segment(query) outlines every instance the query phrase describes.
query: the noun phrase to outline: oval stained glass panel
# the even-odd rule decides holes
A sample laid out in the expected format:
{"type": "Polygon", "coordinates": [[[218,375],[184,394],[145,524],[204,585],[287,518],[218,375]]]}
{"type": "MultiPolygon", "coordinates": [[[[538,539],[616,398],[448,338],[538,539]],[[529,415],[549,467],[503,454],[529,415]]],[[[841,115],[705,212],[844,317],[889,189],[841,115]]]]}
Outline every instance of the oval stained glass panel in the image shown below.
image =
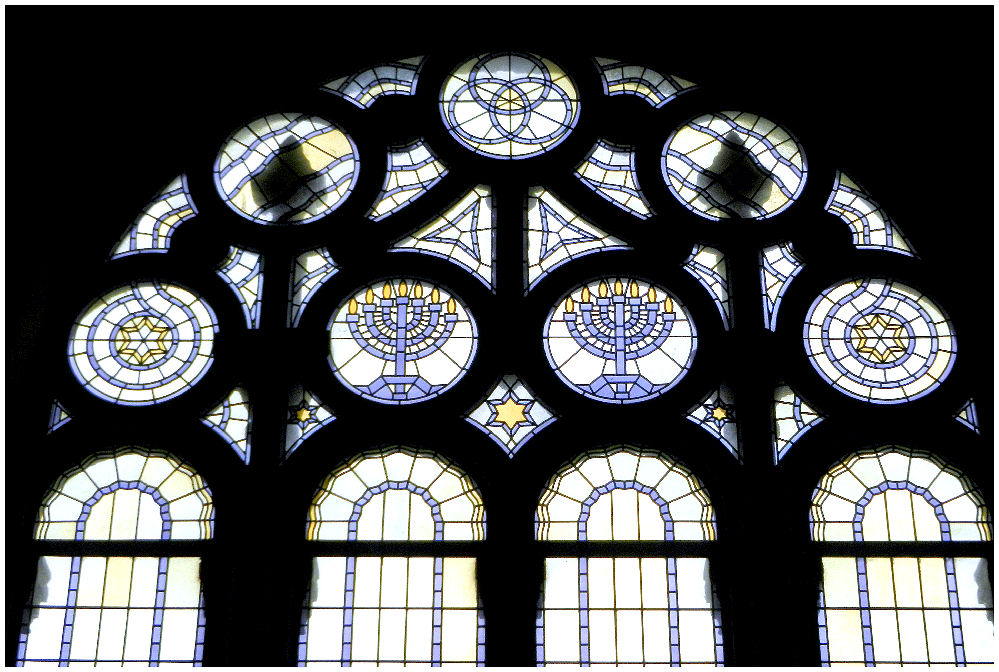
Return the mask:
{"type": "Polygon", "coordinates": [[[608,403],[632,403],[656,397],[674,386],[689,370],[697,345],[696,331],[692,321],[678,301],[665,290],[641,280],[626,278],[608,278],[594,281],[579,287],[561,300],[549,315],[544,330],[544,346],[549,362],[564,382],[585,396],[608,403]]]}

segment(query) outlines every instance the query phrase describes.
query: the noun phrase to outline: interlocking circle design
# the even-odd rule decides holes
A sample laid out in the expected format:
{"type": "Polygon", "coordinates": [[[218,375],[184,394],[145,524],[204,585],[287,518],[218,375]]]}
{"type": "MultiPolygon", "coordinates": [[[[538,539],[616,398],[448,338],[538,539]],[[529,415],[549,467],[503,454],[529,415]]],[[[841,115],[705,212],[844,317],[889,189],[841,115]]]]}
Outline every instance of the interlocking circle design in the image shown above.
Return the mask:
{"type": "Polygon", "coordinates": [[[124,405],[144,405],[162,402],[183,393],[203,376],[211,365],[214,336],[218,329],[216,317],[209,305],[186,289],[157,281],[145,281],[123,286],[94,301],[78,318],[72,330],[69,346],[69,358],[72,371],[89,392],[105,400],[124,405]]]}
{"type": "Polygon", "coordinates": [[[956,344],[951,323],[938,306],[924,295],[908,286],[885,279],[855,279],[829,288],[812,304],[806,319],[804,331],[805,348],[810,361],[820,375],[835,388],[851,397],[875,403],[901,403],[921,397],[936,388],[948,375],[954,363],[956,344]]]}
{"type": "Polygon", "coordinates": [[[482,155],[507,159],[522,159],[542,154],[563,141],[576,124],[579,108],[577,89],[567,74],[553,62],[533,54],[503,52],[487,54],[467,61],[454,71],[442,87],[440,105],[442,119],[452,135],[463,145],[482,155]]]}
{"type": "Polygon", "coordinates": [[[553,309],[544,327],[544,347],[549,362],[563,382],[587,397],[608,403],[632,403],[659,396],[674,386],[689,371],[697,345],[697,336],[693,323],[679,302],[663,289],[643,281],[626,278],[610,278],[591,282],[574,290],[553,309]]]}

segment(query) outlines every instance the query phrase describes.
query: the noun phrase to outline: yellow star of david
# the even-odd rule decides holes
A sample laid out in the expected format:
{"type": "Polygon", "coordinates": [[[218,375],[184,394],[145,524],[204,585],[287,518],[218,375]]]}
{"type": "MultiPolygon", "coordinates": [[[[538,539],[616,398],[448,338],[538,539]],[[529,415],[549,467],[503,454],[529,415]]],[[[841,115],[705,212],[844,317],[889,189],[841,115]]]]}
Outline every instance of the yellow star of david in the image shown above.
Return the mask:
{"type": "Polygon", "coordinates": [[[726,408],[720,407],[715,407],[712,411],[712,417],[717,420],[724,420],[728,418],[728,414],[726,408]]]}
{"type": "Polygon", "coordinates": [[[170,329],[157,319],[154,323],[147,315],[132,320],[120,329],[115,339],[115,343],[119,356],[128,361],[140,365],[155,361],[166,355],[170,345],[170,329]]]}
{"type": "Polygon", "coordinates": [[[869,317],[863,322],[855,325],[852,335],[857,352],[883,363],[896,360],[907,351],[907,338],[904,327],[898,320],[878,314],[869,317]]]}
{"type": "Polygon", "coordinates": [[[295,412],[295,416],[298,420],[300,422],[304,423],[309,421],[312,416],[311,409],[304,407],[299,409],[295,412]]]}
{"type": "Polygon", "coordinates": [[[530,423],[531,421],[526,417],[525,410],[529,404],[523,403],[519,403],[511,397],[501,404],[493,403],[494,409],[496,414],[495,421],[503,423],[511,430],[517,427],[519,423],[530,423]]]}

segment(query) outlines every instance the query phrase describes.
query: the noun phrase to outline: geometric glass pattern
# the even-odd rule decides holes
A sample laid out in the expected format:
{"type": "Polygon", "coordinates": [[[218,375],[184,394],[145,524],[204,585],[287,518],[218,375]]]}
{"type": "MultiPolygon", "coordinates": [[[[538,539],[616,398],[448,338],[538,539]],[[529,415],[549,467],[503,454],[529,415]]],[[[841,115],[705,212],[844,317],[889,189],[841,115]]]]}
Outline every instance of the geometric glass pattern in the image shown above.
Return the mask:
{"type": "Polygon", "coordinates": [[[50,415],[48,427],[48,433],[52,432],[69,422],[72,418],[70,415],[57,399],[53,403],[50,415]]]}
{"type": "Polygon", "coordinates": [[[969,399],[954,417],[957,421],[964,425],[976,433],[980,433],[977,414],[977,410],[973,399],[969,399]]]}
{"type": "Polygon", "coordinates": [[[289,297],[289,309],[287,327],[297,327],[302,314],[308,302],[323,284],[340,270],[334,261],[328,249],[324,247],[304,252],[297,256],[294,262],[289,297]]]}
{"type": "Polygon", "coordinates": [[[407,404],[427,400],[442,394],[464,376],[474,356],[478,341],[476,325],[463,303],[445,289],[433,283],[409,278],[390,278],[359,290],[336,310],[327,327],[330,334],[330,364],[337,379],[348,388],[365,398],[388,404],[407,404]]]}
{"type": "Polygon", "coordinates": [[[631,249],[627,244],[615,237],[608,235],[587,221],[539,185],[528,191],[526,218],[526,264],[528,292],[552,270],[575,258],[601,251],[631,249]]]}
{"type": "Polygon", "coordinates": [[[935,389],[948,375],[954,363],[956,344],[951,323],[936,304],[920,292],[908,286],[883,278],[856,278],[828,288],[812,304],[805,320],[803,337],[809,361],[822,378],[836,389],[851,397],[874,403],[901,403],[921,397],[935,389]]]}
{"type": "Polygon", "coordinates": [[[466,420],[484,432],[502,448],[511,459],[531,437],[557,419],[548,408],[543,405],[517,376],[510,375],[502,377],[483,402],[466,415],[466,420]]]}
{"type": "Polygon", "coordinates": [[[826,210],[836,215],[850,226],[855,246],[860,249],[874,249],[914,256],[913,251],[898,228],[880,205],[875,202],[867,192],[844,173],[837,171],[833,190],[825,206],[826,210]]]}
{"type": "Polygon", "coordinates": [[[774,425],[773,443],[774,457],[774,464],[778,463],[787,453],[796,441],[802,437],[807,431],[823,420],[822,416],[809,405],[790,387],[785,384],[775,388],[773,413],[774,425]]]}
{"type": "Polygon", "coordinates": [[[653,215],[650,205],[639,188],[635,166],[635,153],[633,147],[619,146],[604,140],[598,140],[585,161],[577,167],[574,174],[588,187],[600,196],[641,219],[647,219],[653,215]]]}
{"type": "Polygon", "coordinates": [[[260,314],[261,306],[260,299],[263,281],[262,268],[263,262],[259,255],[253,252],[232,246],[226,259],[221,263],[216,272],[229,286],[238,297],[247,322],[247,328],[256,329],[260,328],[260,314]]]}
{"type": "Polygon", "coordinates": [[[322,86],[320,90],[337,95],[363,109],[370,107],[378,97],[391,94],[413,95],[417,81],[419,71],[424,57],[413,57],[364,69],[350,76],[331,81],[322,86]]]}
{"type": "Polygon", "coordinates": [[[237,387],[216,407],[200,419],[202,423],[209,427],[225,440],[236,452],[245,464],[249,464],[250,458],[250,447],[249,436],[252,419],[252,415],[247,393],[243,388],[237,387]]]}
{"type": "Polygon", "coordinates": [[[761,257],[761,282],[763,294],[764,325],[770,330],[775,332],[778,311],[783,297],[794,277],[803,270],[805,264],[795,256],[792,243],[788,243],[767,247],[762,250],[761,257]]]}
{"type": "Polygon", "coordinates": [[[752,114],[735,112],[701,115],[675,131],[664,145],[661,166],[663,175],[672,194],[692,212],[708,219],[737,218],[765,219],[783,211],[799,196],[804,186],[807,171],[802,150],[788,131],[766,119],[752,114]]]}
{"type": "MultiPolygon", "coordinates": [[[[17,659],[19,666],[27,662],[48,662],[64,666],[72,662],[121,664],[131,662],[150,667],[166,662],[198,664],[202,657],[205,623],[199,557],[142,557],[40,556],[35,584],[22,620],[17,659]]],[[[210,492],[196,472],[165,453],[132,447],[92,456],[57,481],[46,496],[35,525],[35,539],[138,541],[142,540],[209,539],[213,533],[214,509],[210,492]]]]}
{"type": "Polygon", "coordinates": [[[270,115],[256,120],[236,130],[224,143],[214,165],[215,184],[219,194],[230,208],[243,217],[261,224],[301,224],[316,220],[338,207],[352,190],[357,180],[359,156],[352,140],[335,125],[319,117],[290,113],[270,115]]]}
{"type": "MultiPolygon", "coordinates": [[[[993,612],[987,561],[979,558],[930,557],[824,557],[822,586],[819,601],[820,652],[824,664],[841,663],[867,664],[932,663],[966,664],[992,662],[993,612]]],[[[992,541],[992,519],[980,494],[966,477],[928,453],[892,446],[852,454],[827,472],[814,494],[811,515],[812,539],[819,541],[992,541]]]]}
{"type": "Polygon", "coordinates": [[[291,389],[289,396],[289,412],[286,429],[284,457],[286,459],[310,436],[316,431],[336,419],[331,410],[310,392],[300,386],[296,386],[291,389]]]}
{"type": "Polygon", "coordinates": [[[697,405],[688,411],[687,419],[698,425],[720,441],[735,458],[742,462],[742,453],[738,438],[738,432],[737,421],[734,409],[734,397],[730,388],[723,384],[717,390],[712,392],[697,405]]]}
{"type": "Polygon", "coordinates": [[[543,332],[545,354],[559,378],[574,390],[592,399],[612,403],[632,403],[656,397],[674,386],[688,371],[696,351],[697,337],[693,324],[680,303],[665,290],[638,279],[621,277],[594,280],[575,289],[557,304],[547,318],[543,332]]]}
{"type": "Polygon", "coordinates": [[[575,125],[579,115],[579,102],[576,86],[560,67],[547,59],[532,54],[509,52],[496,52],[475,57],[460,65],[444,83],[439,100],[441,117],[449,132],[460,144],[481,155],[495,158],[520,159],[536,156],[549,150],[563,141],[575,125]]]}
{"type": "MultiPolygon", "coordinates": [[[[547,557],[544,585],[535,632],[538,664],[649,663],[723,663],[721,622],[718,602],[711,583],[708,558],[547,557]]],[[[658,452],[619,446],[585,454],[558,470],[540,498],[535,520],[537,540],[593,541],[598,540],[665,542],[676,540],[710,541],[716,537],[715,517],[709,497],[696,477],[658,452]]]]}
{"type": "Polygon", "coordinates": [[[723,253],[714,248],[697,244],[689,257],[685,261],[683,268],[700,282],[711,295],[712,299],[719,311],[724,328],[728,330],[733,324],[730,301],[726,260],[723,253]]]}
{"type": "Polygon", "coordinates": [[[410,143],[390,148],[386,176],[382,190],[375,200],[375,205],[366,216],[374,221],[378,221],[398,211],[428,191],[442,179],[448,172],[445,166],[433,153],[421,138],[410,143]]]}
{"type": "MultiPolygon", "coordinates": [[[[484,621],[477,594],[475,557],[315,557],[312,581],[305,603],[299,642],[299,663],[413,663],[436,666],[442,663],[484,663],[484,621]]],[[[425,541],[478,540],[485,538],[485,514],[479,490],[459,468],[435,453],[399,447],[358,455],[328,475],[310,505],[306,535],[309,540],[425,541]]]]}
{"type": "Polygon", "coordinates": [[[188,190],[186,175],[180,175],[167,185],[144,209],[124,234],[117,245],[112,251],[111,259],[141,252],[166,252],[173,232],[179,224],[195,216],[197,212],[188,190]]]}
{"type": "Polygon", "coordinates": [[[105,400],[124,405],[144,405],[162,402],[183,393],[206,373],[213,360],[212,349],[218,326],[214,313],[204,300],[177,285],[154,280],[135,282],[115,289],[90,304],[78,317],[70,337],[68,356],[73,373],[89,392],[105,400]]]}
{"type": "Polygon", "coordinates": [[[680,94],[690,90],[697,85],[686,80],[672,76],[665,76],[654,70],[640,66],[628,65],[616,60],[597,57],[595,60],[601,72],[601,78],[605,94],[610,96],[626,94],[640,97],[655,108],[661,107],[680,94]]]}
{"type": "Polygon", "coordinates": [[[472,272],[475,278],[492,290],[495,286],[494,252],[495,222],[491,192],[489,186],[479,185],[459,200],[437,218],[418,230],[396,241],[391,247],[390,252],[410,251],[433,255],[450,261],[472,272]]]}

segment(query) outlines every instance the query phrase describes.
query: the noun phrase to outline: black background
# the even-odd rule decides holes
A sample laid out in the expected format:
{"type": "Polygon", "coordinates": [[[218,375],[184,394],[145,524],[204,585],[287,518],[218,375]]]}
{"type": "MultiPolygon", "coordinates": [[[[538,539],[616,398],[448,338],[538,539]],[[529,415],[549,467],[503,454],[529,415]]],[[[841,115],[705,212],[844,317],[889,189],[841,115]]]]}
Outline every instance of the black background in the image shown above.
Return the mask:
{"type": "MultiPolygon", "coordinates": [[[[169,449],[196,464],[214,491],[220,519],[205,568],[209,618],[206,664],[285,664],[294,662],[295,621],[309,559],[298,525],[321,474],[365,447],[397,442],[437,449],[455,458],[481,484],[490,514],[490,537],[479,576],[520,575],[522,582],[481,580],[488,609],[489,664],[533,664],[533,607],[542,551],[528,541],[536,494],[555,467],[586,448],[618,441],[661,442],[704,479],[718,506],[720,535],[712,556],[724,610],[727,661],[738,664],[815,664],[817,660],[814,608],[815,557],[807,540],[807,501],[818,478],[838,456],[890,441],[933,450],[965,469],[993,504],[992,251],[992,12],[986,8],[600,7],[504,7],[11,8],[7,10],[7,662],[12,664],[17,624],[39,547],[27,545],[38,500],[57,475],[96,450],[132,443],[169,449]],[[578,196],[599,226],[634,243],[636,251],[607,261],[609,272],[657,274],[690,307],[703,338],[694,370],[676,389],[656,401],[616,410],[580,400],[547,371],[535,334],[548,308],[575,283],[604,272],[594,255],[564,267],[524,303],[511,291],[491,297],[449,264],[391,258],[398,268],[382,268],[384,246],[476,183],[513,187],[533,180],[578,196]],[[392,96],[362,114],[314,92],[320,83],[393,58],[433,54],[423,81],[484,50],[509,48],[535,51],[578,73],[590,56],[607,56],[655,68],[703,84],[655,116],[643,102],[622,97],[584,107],[579,129],[555,153],[521,166],[474,158],[449,143],[434,108],[392,96]],[[194,199],[203,214],[179,228],[171,252],[104,263],[111,248],[151,196],[176,175],[187,171],[194,190],[207,184],[214,155],[229,131],[265,113],[299,110],[333,113],[361,147],[363,171],[357,199],[325,222],[289,229],[250,226],[204,195],[194,199]],[[396,410],[360,400],[335,383],[322,356],[324,319],[346,294],[371,279],[409,271],[434,274],[468,302],[484,336],[475,365],[459,386],[436,401],[396,410]],[[909,404],[878,408],[848,399],[822,383],[803,357],[798,326],[816,293],[841,279],[880,272],[927,291],[954,321],[959,349],[953,373],[937,392],[909,404]],[[152,410],[112,408],[79,389],[63,356],[70,322],[92,298],[134,277],[176,277],[209,297],[222,322],[215,365],[198,387],[152,410]],[[712,223],[686,213],[654,188],[656,154],[675,124],[712,106],[760,113],[791,128],[804,146],[811,170],[803,201],[773,221],[712,223]],[[502,373],[521,373],[537,395],[564,416],[511,462],[471,427],[455,421],[502,373]],[[382,227],[359,217],[379,187],[385,145],[418,133],[454,168],[436,196],[428,196],[382,227]],[[639,177],[659,216],[642,224],[580,189],[566,174],[597,136],[639,144],[639,177]],[[821,211],[834,168],[847,172],[884,206],[921,257],[853,251],[845,225],[821,211]],[[322,244],[351,266],[320,292],[297,333],[282,330],[286,282],[277,271],[298,250],[322,244]],[[302,381],[333,408],[339,419],[280,468],[276,445],[284,419],[261,417],[261,408],[281,409],[288,383],[302,381]],[[769,452],[766,390],[784,378],[831,419],[812,431],[775,470],[769,452]],[[789,239],[807,265],[785,300],[776,336],[759,328],[758,282],[750,263],[760,247],[789,239]],[[248,333],[233,298],[212,271],[232,241],[265,253],[264,329],[248,333]],[[721,379],[733,383],[747,454],[742,467],[681,415],[721,379]],[[694,241],[714,244],[730,254],[737,326],[725,333],[700,287],[678,269],[694,241]],[[239,382],[249,387],[255,405],[254,459],[248,468],[195,419],[239,382]],[[978,437],[949,418],[969,396],[976,398],[983,435],[978,437]],[[75,420],[48,438],[45,431],[52,398],[63,400],[75,420]]],[[[517,267],[500,257],[499,282],[516,281],[517,267]]],[[[518,254],[516,234],[498,249],[518,254]]]]}

